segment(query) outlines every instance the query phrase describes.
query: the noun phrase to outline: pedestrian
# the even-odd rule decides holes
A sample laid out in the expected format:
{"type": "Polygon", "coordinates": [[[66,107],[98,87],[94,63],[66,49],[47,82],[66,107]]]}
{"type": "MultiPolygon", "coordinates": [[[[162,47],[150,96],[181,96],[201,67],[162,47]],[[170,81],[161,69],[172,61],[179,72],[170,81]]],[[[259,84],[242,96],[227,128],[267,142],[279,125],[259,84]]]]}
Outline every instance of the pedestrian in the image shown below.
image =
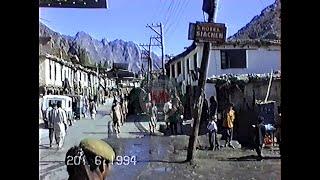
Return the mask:
{"type": "Polygon", "coordinates": [[[258,160],[262,160],[263,157],[262,150],[264,142],[264,139],[266,132],[265,126],[263,122],[263,117],[259,116],[258,117],[255,124],[253,126],[252,124],[254,136],[253,137],[254,144],[254,148],[256,151],[258,156],[258,160]]]}
{"type": "Polygon", "coordinates": [[[176,98],[174,98],[172,102],[172,108],[169,113],[169,118],[171,133],[172,135],[176,135],[178,134],[177,129],[178,122],[181,114],[179,100],[176,98]]]}
{"type": "Polygon", "coordinates": [[[91,120],[92,118],[94,121],[97,111],[97,106],[94,100],[91,100],[89,107],[91,116],[91,120]]]}
{"type": "Polygon", "coordinates": [[[155,133],[157,118],[157,112],[158,114],[157,109],[157,107],[155,103],[155,101],[152,102],[151,111],[151,116],[149,122],[150,135],[151,133],[155,133]]]}
{"type": "Polygon", "coordinates": [[[207,128],[209,132],[209,143],[210,145],[209,150],[216,150],[216,149],[220,150],[220,145],[218,140],[217,135],[218,130],[216,122],[217,122],[217,116],[213,116],[213,118],[211,118],[207,126],[207,128]]]}
{"type": "MultiPolygon", "coordinates": [[[[54,132],[54,124],[52,116],[52,110],[54,105],[53,105],[51,101],[49,102],[49,106],[46,111],[47,127],[49,131],[49,139],[50,149],[52,146],[52,144],[54,132]]],[[[56,142],[57,142],[57,138],[55,137],[56,142]]]]}
{"type": "Polygon", "coordinates": [[[105,180],[110,173],[110,168],[115,158],[115,152],[111,146],[105,142],[101,140],[95,139],[87,139],[82,140],[78,146],[71,147],[66,154],[65,160],[65,164],[67,167],[67,171],[69,176],[67,180],[105,180]]]}
{"type": "Polygon", "coordinates": [[[58,149],[61,149],[63,145],[66,132],[68,128],[67,118],[66,113],[61,107],[61,101],[58,101],[57,104],[54,104],[51,115],[52,120],[53,124],[54,132],[56,139],[56,141],[58,145],[58,149]]]}
{"type": "Polygon", "coordinates": [[[214,96],[211,96],[209,100],[210,102],[209,112],[210,118],[214,118],[212,117],[216,116],[217,104],[217,103],[214,96]]]}
{"type": "Polygon", "coordinates": [[[169,127],[169,113],[172,108],[172,101],[170,98],[169,101],[164,104],[163,113],[164,111],[164,119],[166,124],[167,130],[169,127]]]}
{"type": "Polygon", "coordinates": [[[204,99],[202,107],[202,111],[200,121],[200,126],[203,127],[203,125],[206,125],[208,121],[209,117],[209,111],[208,102],[206,98],[205,99],[205,95],[203,98],[204,99]]]}
{"type": "Polygon", "coordinates": [[[87,113],[89,105],[87,96],[86,95],[83,99],[83,114],[84,118],[87,118],[87,113]]]}
{"type": "Polygon", "coordinates": [[[226,113],[224,120],[223,125],[225,129],[226,135],[226,140],[225,147],[229,146],[230,147],[234,149],[235,147],[231,144],[233,133],[233,128],[235,117],[235,111],[233,109],[233,105],[229,105],[227,110],[226,113]]]}
{"type": "Polygon", "coordinates": [[[123,125],[126,120],[126,115],[125,104],[125,100],[123,92],[120,97],[121,112],[122,114],[121,123],[122,127],[123,125]]]}
{"type": "Polygon", "coordinates": [[[114,99],[113,104],[111,110],[112,112],[110,114],[111,118],[113,121],[113,127],[114,131],[116,134],[120,133],[120,129],[121,113],[121,109],[119,101],[115,98],[114,99]]]}
{"type": "Polygon", "coordinates": [[[281,113],[279,113],[278,116],[277,120],[275,125],[276,129],[275,135],[277,140],[277,144],[279,145],[280,154],[281,156],[281,149],[282,145],[281,136],[281,113]]]}
{"type": "Polygon", "coordinates": [[[182,123],[183,125],[184,111],[184,107],[179,97],[180,96],[176,96],[176,98],[175,98],[177,102],[178,107],[177,116],[178,122],[177,120],[177,125],[179,125],[180,133],[181,134],[183,134],[183,127],[182,123]]]}

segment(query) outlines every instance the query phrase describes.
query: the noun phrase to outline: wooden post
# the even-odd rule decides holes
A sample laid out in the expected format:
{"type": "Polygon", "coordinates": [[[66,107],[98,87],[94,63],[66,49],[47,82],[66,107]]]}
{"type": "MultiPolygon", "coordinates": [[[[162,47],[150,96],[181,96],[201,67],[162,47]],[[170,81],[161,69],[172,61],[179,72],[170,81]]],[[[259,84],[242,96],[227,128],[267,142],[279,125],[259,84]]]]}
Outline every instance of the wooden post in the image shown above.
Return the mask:
{"type": "Polygon", "coordinates": [[[271,73],[268,87],[266,96],[264,102],[267,102],[270,92],[272,82],[273,74],[273,70],[271,70],[271,73]]]}
{"type": "MultiPolygon", "coordinates": [[[[195,105],[194,107],[195,111],[194,118],[193,131],[189,139],[189,141],[187,153],[187,157],[186,161],[189,162],[193,163],[194,157],[194,153],[196,150],[198,135],[199,131],[200,121],[202,110],[203,101],[204,95],[204,89],[207,77],[207,70],[209,58],[210,50],[210,44],[209,42],[205,42],[204,44],[201,63],[199,81],[198,79],[198,84],[195,99],[195,105]]],[[[215,17],[213,16],[217,15],[215,13],[217,5],[217,0],[213,0],[213,1],[211,5],[213,6],[213,10],[210,14],[209,12],[208,22],[214,22],[215,17]]]]}

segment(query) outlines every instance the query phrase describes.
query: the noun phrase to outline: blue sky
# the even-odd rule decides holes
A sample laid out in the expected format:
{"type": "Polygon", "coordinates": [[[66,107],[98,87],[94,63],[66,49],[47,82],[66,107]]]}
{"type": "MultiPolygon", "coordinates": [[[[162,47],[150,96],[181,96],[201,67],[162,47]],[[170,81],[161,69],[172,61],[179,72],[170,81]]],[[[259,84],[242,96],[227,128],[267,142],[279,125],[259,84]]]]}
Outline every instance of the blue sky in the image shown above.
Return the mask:
{"type": "MultiPolygon", "coordinates": [[[[146,24],[157,23],[161,22],[165,25],[164,30],[165,54],[171,54],[176,55],[184,51],[184,47],[191,45],[192,41],[187,39],[189,22],[204,21],[202,9],[202,0],[108,0],[109,9],[89,9],[39,8],[40,21],[53,30],[62,34],[74,36],[77,32],[82,31],[86,32],[98,40],[105,38],[109,41],[117,39],[122,39],[126,41],[132,41],[136,43],[148,43],[150,36],[155,35],[151,29],[146,28],[146,24]]],[[[244,26],[256,15],[260,14],[261,10],[274,2],[274,0],[219,0],[219,5],[216,22],[221,23],[225,23],[227,27],[227,37],[237,32],[240,28],[244,26]]],[[[161,55],[160,49],[156,47],[151,49],[157,54],[161,55]]]]}

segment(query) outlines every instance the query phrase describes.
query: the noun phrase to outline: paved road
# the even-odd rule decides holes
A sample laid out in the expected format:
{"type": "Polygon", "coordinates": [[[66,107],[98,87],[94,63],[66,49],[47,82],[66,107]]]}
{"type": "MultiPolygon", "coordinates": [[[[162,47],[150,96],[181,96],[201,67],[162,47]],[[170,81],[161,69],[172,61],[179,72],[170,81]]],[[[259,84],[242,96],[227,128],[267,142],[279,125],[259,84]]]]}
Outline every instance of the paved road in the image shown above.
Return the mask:
{"type": "MultiPolygon", "coordinates": [[[[208,151],[204,149],[197,152],[197,166],[191,166],[187,163],[180,163],[186,158],[186,147],[188,143],[188,136],[184,135],[176,136],[150,136],[147,131],[148,125],[145,119],[138,116],[131,116],[122,128],[119,137],[112,133],[111,120],[108,114],[111,106],[111,101],[104,105],[99,107],[96,120],[86,119],[82,119],[76,122],[68,131],[63,149],[57,151],[55,148],[49,149],[48,130],[39,129],[40,139],[39,145],[40,153],[39,157],[40,161],[40,180],[64,180],[68,177],[64,160],[66,152],[70,147],[79,144],[80,140],[86,137],[95,137],[107,141],[115,149],[117,156],[122,157],[126,156],[133,160],[128,164],[114,164],[108,179],[113,180],[161,179],[228,179],[281,179],[279,152],[277,148],[269,150],[263,150],[267,158],[261,162],[255,160],[256,152],[240,148],[234,149],[224,148],[219,152],[208,151]]],[[[200,144],[205,145],[207,141],[204,137],[200,144]]]]}
{"type": "MultiPolygon", "coordinates": [[[[58,151],[55,144],[53,148],[49,148],[48,129],[39,129],[39,146],[40,152],[39,156],[40,162],[39,166],[40,172],[40,179],[45,179],[56,180],[67,179],[66,167],[64,164],[65,155],[68,149],[73,146],[78,145],[81,140],[86,137],[92,137],[105,140],[111,143],[119,156],[130,156],[134,160],[140,152],[139,146],[147,144],[146,142],[140,142],[140,139],[145,137],[148,135],[147,130],[147,122],[138,122],[137,117],[133,117],[120,128],[121,132],[117,137],[112,131],[112,122],[109,115],[111,107],[111,99],[104,105],[98,107],[96,118],[95,120],[84,118],[75,122],[73,126],[69,127],[63,148],[58,151]]],[[[123,170],[124,166],[115,164],[115,168],[113,168],[114,173],[110,177],[110,178],[118,172],[123,170]]],[[[119,179],[119,176],[112,178],[115,179],[119,179]]],[[[140,167],[137,165],[135,171],[140,167]]],[[[144,168],[141,166],[141,172],[144,168]]]]}

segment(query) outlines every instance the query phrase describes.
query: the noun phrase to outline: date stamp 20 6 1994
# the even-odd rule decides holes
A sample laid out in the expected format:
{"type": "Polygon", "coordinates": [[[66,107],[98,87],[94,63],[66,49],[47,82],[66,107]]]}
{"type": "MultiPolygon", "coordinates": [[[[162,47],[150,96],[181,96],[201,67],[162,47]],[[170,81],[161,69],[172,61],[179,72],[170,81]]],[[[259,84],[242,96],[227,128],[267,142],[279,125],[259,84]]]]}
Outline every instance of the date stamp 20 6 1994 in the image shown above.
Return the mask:
{"type": "MultiPolygon", "coordinates": [[[[113,165],[124,165],[126,166],[131,164],[136,165],[137,162],[136,157],[137,156],[128,156],[124,155],[126,156],[116,156],[115,160],[112,162],[110,163],[113,165]]],[[[68,156],[67,158],[66,165],[88,165],[88,163],[85,159],[80,156],[68,156]]],[[[94,164],[98,166],[102,164],[106,164],[106,160],[105,160],[101,157],[100,156],[96,156],[94,160],[94,164]]]]}

